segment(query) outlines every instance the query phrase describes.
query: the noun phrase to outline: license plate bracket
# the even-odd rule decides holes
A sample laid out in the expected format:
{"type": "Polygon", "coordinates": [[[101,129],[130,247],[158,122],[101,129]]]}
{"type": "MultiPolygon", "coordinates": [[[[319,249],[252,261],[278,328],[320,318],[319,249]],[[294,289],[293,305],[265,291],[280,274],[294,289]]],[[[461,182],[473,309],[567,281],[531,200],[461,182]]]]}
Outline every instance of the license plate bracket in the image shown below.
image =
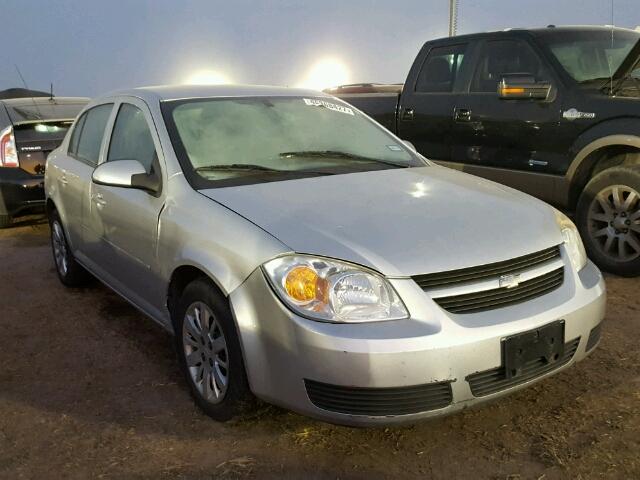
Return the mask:
{"type": "Polygon", "coordinates": [[[559,361],[564,353],[564,336],[565,324],[564,320],[559,320],[538,328],[504,338],[502,342],[503,365],[505,369],[505,378],[510,379],[522,376],[524,367],[537,361],[546,364],[552,364],[559,361]]]}

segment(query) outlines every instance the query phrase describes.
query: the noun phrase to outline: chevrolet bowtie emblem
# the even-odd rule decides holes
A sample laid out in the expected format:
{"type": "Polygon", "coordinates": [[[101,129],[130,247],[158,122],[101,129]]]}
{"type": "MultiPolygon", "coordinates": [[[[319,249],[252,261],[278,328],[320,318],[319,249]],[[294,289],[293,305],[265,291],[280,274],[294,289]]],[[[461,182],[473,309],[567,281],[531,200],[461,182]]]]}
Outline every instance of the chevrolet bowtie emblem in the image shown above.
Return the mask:
{"type": "Polygon", "coordinates": [[[520,274],[506,274],[508,275],[503,275],[499,277],[499,288],[512,288],[517,287],[520,283],[520,274]]]}

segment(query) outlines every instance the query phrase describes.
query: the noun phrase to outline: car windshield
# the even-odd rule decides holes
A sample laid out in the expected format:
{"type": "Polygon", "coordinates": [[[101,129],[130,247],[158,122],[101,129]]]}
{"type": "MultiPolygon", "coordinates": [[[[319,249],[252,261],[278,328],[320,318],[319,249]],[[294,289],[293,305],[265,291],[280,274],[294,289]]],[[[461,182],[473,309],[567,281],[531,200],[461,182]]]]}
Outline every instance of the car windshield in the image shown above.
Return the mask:
{"type": "MultiPolygon", "coordinates": [[[[569,32],[560,30],[544,36],[544,42],[548,47],[567,73],[577,81],[581,83],[587,83],[605,81],[616,72],[632,49],[640,39],[640,34],[632,31],[616,30],[611,31],[601,30],[597,31],[569,32]]],[[[638,70],[633,75],[637,76],[638,70]]]]}
{"type": "Polygon", "coordinates": [[[276,181],[303,177],[425,165],[420,158],[386,131],[347,104],[330,97],[252,97],[248,98],[233,98],[182,100],[163,103],[163,113],[182,167],[190,181],[198,188],[276,181]]]}

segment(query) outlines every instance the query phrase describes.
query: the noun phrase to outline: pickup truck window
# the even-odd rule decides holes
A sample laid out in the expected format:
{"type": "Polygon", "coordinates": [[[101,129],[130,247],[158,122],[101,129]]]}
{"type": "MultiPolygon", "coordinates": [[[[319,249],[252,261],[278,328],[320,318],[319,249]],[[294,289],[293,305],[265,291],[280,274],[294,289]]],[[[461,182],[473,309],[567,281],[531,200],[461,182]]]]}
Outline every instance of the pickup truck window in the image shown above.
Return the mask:
{"type": "Polygon", "coordinates": [[[206,188],[283,180],[303,177],[425,165],[422,161],[399,141],[349,105],[331,97],[257,97],[253,98],[212,98],[172,101],[163,104],[164,115],[174,147],[186,176],[196,188],[206,188]]]}
{"type": "Polygon", "coordinates": [[[454,87],[457,76],[461,68],[467,46],[466,44],[462,44],[443,47],[432,48],[424,62],[416,82],[415,91],[421,93],[452,92],[454,87]]]}
{"type": "Polygon", "coordinates": [[[587,32],[562,32],[558,34],[545,36],[544,41],[566,72],[575,80],[582,83],[594,81],[600,81],[609,77],[617,70],[640,38],[636,32],[617,31],[613,34],[605,31],[597,32],[591,31],[587,32]]]}
{"type": "Polygon", "coordinates": [[[84,113],[77,123],[72,136],[70,145],[69,154],[82,161],[91,165],[97,165],[101,146],[107,122],[111,113],[113,104],[105,104],[93,108],[84,113]],[[78,135],[77,142],[75,136],[78,135]]]}
{"type": "Polygon", "coordinates": [[[107,161],[128,160],[138,160],[145,168],[147,173],[151,173],[152,166],[156,155],[155,146],[147,122],[143,113],[140,109],[133,105],[127,103],[123,103],[120,108],[116,119],[111,139],[107,161]]]}
{"type": "Polygon", "coordinates": [[[525,41],[515,40],[497,40],[487,42],[479,59],[471,86],[471,92],[485,92],[497,93],[498,84],[504,75],[515,74],[528,74],[539,80],[547,79],[542,63],[537,55],[525,41]]]}

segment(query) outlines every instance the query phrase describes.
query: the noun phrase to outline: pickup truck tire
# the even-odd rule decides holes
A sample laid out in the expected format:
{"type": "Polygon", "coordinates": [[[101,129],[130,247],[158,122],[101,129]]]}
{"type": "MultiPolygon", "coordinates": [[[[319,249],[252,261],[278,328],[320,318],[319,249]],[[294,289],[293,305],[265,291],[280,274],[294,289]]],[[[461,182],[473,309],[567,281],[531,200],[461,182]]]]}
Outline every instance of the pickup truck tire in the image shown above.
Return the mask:
{"type": "Polygon", "coordinates": [[[91,278],[90,274],[77,262],[68,244],[65,232],[58,214],[55,210],[49,216],[49,220],[51,235],[51,241],[53,257],[54,262],[59,279],[65,286],[72,287],[78,287],[85,286],[91,278]]]}
{"type": "Polygon", "coordinates": [[[8,215],[0,215],[0,229],[8,228],[11,225],[12,221],[11,217],[8,215]]]}
{"type": "Polygon", "coordinates": [[[233,317],[226,298],[218,292],[214,284],[206,278],[200,278],[187,285],[179,301],[173,317],[175,345],[180,367],[186,379],[195,402],[204,412],[215,420],[224,422],[248,411],[254,405],[254,398],[250,390],[245,370],[240,342],[233,317]]]}
{"type": "Polygon", "coordinates": [[[603,171],[592,178],[586,186],[579,199],[577,209],[577,225],[581,233],[588,255],[601,269],[621,276],[630,277],[640,275],[640,166],[616,166],[603,171]]]}

